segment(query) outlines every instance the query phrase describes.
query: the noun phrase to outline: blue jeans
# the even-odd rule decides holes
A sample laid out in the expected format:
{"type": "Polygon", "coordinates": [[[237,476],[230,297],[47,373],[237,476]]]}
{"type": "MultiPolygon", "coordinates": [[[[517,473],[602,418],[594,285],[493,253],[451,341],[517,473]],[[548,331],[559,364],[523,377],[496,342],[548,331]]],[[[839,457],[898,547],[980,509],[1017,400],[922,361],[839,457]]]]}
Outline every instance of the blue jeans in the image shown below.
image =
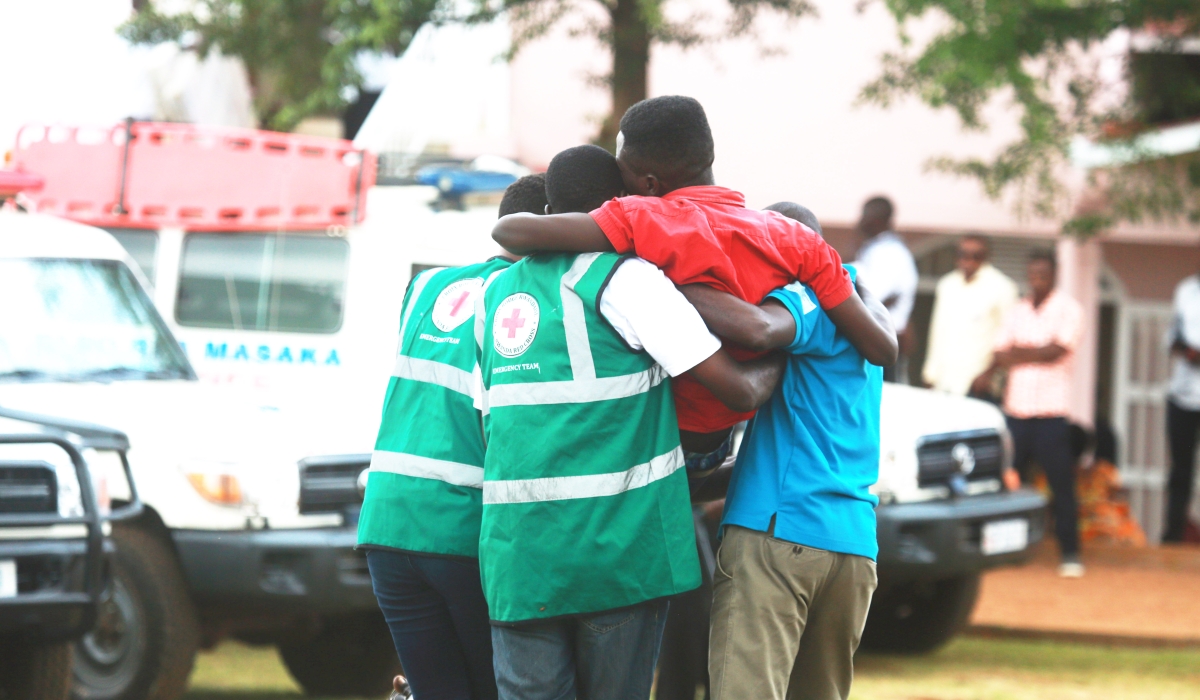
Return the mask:
{"type": "Polygon", "coordinates": [[[649,698],[668,606],[665,598],[630,607],[594,614],[491,628],[495,652],[495,673],[500,699],[507,700],[645,700],[649,698]]]}
{"type": "Polygon", "coordinates": [[[391,633],[398,655],[415,698],[422,700],[494,700],[497,694],[493,672],[491,637],[488,610],[481,586],[478,565],[476,561],[372,549],[367,551],[367,561],[375,594],[391,633]]]}

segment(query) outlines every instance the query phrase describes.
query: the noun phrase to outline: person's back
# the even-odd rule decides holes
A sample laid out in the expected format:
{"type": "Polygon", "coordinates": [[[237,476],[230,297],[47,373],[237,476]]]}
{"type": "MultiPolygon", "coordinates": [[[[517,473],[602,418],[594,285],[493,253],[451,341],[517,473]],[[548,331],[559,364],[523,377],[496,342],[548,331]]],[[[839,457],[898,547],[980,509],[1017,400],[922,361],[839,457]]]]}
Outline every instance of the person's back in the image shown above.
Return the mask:
{"type": "Polygon", "coordinates": [[[599,294],[623,260],[615,254],[550,254],[527,257],[497,276],[485,292],[479,330],[488,452],[485,458],[484,511],[481,538],[481,573],[494,622],[512,622],[610,610],[685,591],[699,584],[698,560],[693,546],[688,491],[667,374],[647,353],[632,353],[599,312],[599,294]],[[553,537],[520,536],[531,529],[560,535],[553,537]],[[537,576],[514,576],[521,569],[537,572],[537,576]]]}
{"type": "Polygon", "coordinates": [[[767,532],[773,516],[775,537],[800,544],[874,559],[877,553],[874,510],[878,499],[868,491],[878,478],[879,454],[879,416],[882,386],[882,369],[867,362],[836,328],[817,304],[811,290],[796,282],[768,295],[786,305],[797,320],[795,341],[782,349],[789,355],[781,386],[759,410],[747,430],[729,488],[723,522],[767,532]],[[786,481],[792,486],[784,492],[777,487],[786,481]]]}

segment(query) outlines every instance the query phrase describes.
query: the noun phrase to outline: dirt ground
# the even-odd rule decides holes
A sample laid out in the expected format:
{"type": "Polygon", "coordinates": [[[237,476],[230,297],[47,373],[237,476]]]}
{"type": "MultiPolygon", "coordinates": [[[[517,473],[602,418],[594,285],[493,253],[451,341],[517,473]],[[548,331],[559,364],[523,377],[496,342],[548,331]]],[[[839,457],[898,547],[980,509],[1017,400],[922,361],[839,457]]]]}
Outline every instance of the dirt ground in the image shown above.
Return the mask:
{"type": "Polygon", "coordinates": [[[1030,564],[1019,568],[997,570],[984,576],[980,596],[972,620],[979,632],[1012,630],[1016,631],[1062,633],[1084,639],[1091,637],[1127,637],[1134,641],[1200,645],[1200,547],[1191,546],[1128,548],[1097,545],[1084,548],[1083,559],[1088,571],[1082,579],[1061,579],[1056,573],[1056,550],[1051,546],[1044,547],[1030,564]]]}

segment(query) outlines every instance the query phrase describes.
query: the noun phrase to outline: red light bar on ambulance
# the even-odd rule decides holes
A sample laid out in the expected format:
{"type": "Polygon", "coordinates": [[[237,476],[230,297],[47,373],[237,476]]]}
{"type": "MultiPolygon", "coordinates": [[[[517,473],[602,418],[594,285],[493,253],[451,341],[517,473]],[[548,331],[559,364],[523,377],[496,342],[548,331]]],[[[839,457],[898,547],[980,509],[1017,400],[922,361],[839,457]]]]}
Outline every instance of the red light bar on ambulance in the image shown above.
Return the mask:
{"type": "Polygon", "coordinates": [[[365,192],[375,182],[376,158],[345,140],[262,131],[167,123],[131,122],[107,128],[25,126],[19,131],[12,161],[18,169],[41,176],[46,183],[40,191],[26,194],[32,209],[97,226],[145,228],[177,226],[191,230],[237,230],[318,229],[361,222],[364,216],[365,192]]]}

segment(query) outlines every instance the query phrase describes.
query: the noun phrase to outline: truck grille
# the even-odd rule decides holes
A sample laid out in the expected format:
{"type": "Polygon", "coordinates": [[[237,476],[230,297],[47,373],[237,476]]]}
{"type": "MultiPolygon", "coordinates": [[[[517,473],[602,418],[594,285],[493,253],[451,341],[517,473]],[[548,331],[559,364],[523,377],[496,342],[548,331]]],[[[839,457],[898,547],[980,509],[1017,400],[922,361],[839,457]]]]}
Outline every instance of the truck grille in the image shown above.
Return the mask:
{"type": "Polygon", "coordinates": [[[47,464],[0,464],[0,513],[52,513],[58,511],[56,472],[47,464]]]}
{"type": "Polygon", "coordinates": [[[919,484],[921,488],[949,485],[952,479],[963,477],[969,482],[1001,479],[1005,456],[1000,434],[990,431],[930,436],[918,447],[919,484]]]}
{"type": "Polygon", "coordinates": [[[361,506],[363,495],[359,485],[359,475],[370,466],[370,454],[352,454],[309,458],[300,462],[300,496],[299,511],[303,514],[341,512],[361,506]]]}

